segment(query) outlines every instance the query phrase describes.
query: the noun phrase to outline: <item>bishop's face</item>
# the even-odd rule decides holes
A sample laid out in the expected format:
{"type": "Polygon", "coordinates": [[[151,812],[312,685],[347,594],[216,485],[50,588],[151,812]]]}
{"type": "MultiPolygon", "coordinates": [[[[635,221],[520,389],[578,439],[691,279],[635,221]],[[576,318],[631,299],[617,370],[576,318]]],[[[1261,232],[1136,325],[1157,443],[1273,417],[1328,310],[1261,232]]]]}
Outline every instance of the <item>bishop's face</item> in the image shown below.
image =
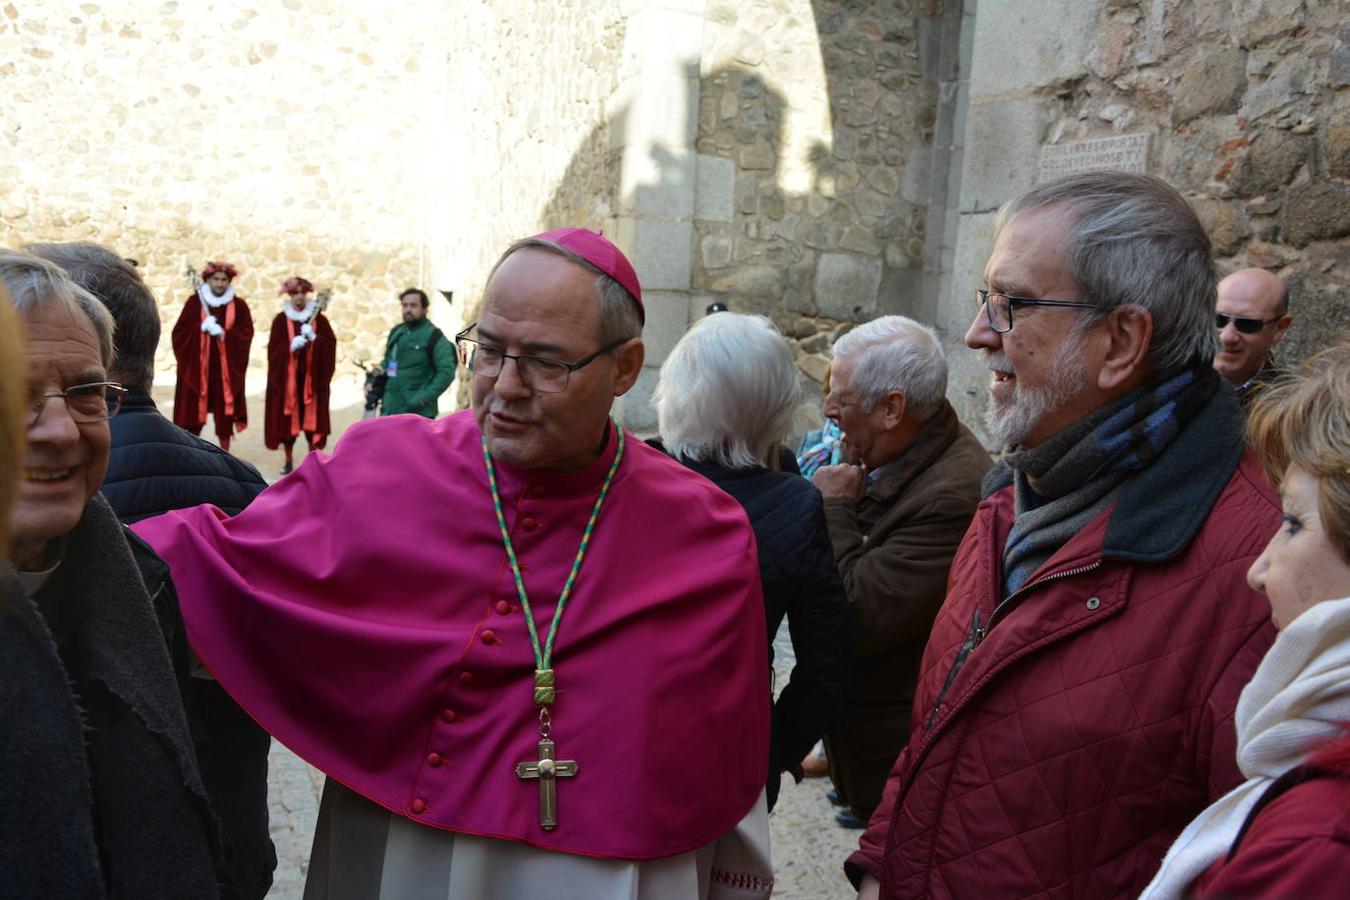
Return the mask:
{"type": "Polygon", "coordinates": [[[208,277],[208,284],[214,296],[220,297],[226,293],[231,281],[230,277],[226,273],[217,271],[208,277]]]}
{"type": "Polygon", "coordinates": [[[297,311],[303,310],[309,302],[310,296],[307,292],[301,292],[297,291],[288,295],[292,308],[297,311]]]}
{"type": "MultiPolygon", "coordinates": [[[[565,391],[554,393],[537,391],[523,378],[514,360],[505,360],[500,373],[493,377],[473,375],[472,398],[476,419],[494,457],[519,468],[570,471],[585,468],[599,456],[613,399],[627,392],[641,370],[643,353],[641,341],[634,339],[570,374],[565,391]]],[[[602,346],[602,326],[595,274],[548,250],[524,247],[502,262],[488,285],[475,337],[485,345],[509,354],[539,356],[570,363],[592,354],[602,346]]]]}

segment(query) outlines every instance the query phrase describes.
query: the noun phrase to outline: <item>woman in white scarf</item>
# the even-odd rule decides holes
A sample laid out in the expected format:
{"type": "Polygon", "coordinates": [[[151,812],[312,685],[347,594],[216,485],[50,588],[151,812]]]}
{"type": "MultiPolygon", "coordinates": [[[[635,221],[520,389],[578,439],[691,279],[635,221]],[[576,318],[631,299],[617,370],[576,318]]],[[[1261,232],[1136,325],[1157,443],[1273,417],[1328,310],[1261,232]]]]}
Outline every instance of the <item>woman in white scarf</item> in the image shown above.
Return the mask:
{"type": "Polygon", "coordinates": [[[1180,834],[1142,897],[1343,897],[1350,888],[1350,344],[1349,340],[1308,360],[1299,375],[1279,382],[1258,398],[1248,423],[1254,449],[1280,490],[1285,522],[1247,574],[1251,586],[1267,594],[1279,636],[1240,697],[1235,716],[1238,764],[1248,780],[1206,809],[1180,834]]]}

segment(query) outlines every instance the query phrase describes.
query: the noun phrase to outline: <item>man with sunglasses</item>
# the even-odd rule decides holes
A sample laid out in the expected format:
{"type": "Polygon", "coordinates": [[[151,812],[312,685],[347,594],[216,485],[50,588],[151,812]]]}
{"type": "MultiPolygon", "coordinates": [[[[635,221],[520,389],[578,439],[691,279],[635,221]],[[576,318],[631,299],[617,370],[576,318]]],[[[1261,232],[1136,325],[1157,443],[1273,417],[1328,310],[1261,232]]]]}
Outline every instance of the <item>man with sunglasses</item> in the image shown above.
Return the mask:
{"type": "Polygon", "coordinates": [[[109,462],[109,418],[117,414],[125,389],[107,379],[113,356],[113,323],[107,309],[52,264],[27,254],[0,250],[0,278],[23,326],[27,383],[26,452],[12,520],[11,560],[21,588],[0,597],[0,815],[6,837],[0,850],[0,897],[215,897],[222,839],[198,770],[182,699],[189,663],[182,622],[170,596],[149,594],[142,574],[153,553],[122,528],[109,504],[97,493],[109,462]]]}
{"type": "Polygon", "coordinates": [[[1258,392],[1260,387],[1281,373],[1272,356],[1273,348],[1283,337],[1292,322],[1292,317],[1288,312],[1288,294],[1286,286],[1278,277],[1264,269],[1248,268],[1233,273],[1220,280],[1218,287],[1215,321],[1221,347],[1214,360],[1214,369],[1234,386],[1244,407],[1258,392]]]}
{"type": "Polygon", "coordinates": [[[767,641],[753,533],[739,504],[705,479],[628,434],[608,417],[614,401],[633,387],[643,367],[641,288],[631,265],[615,245],[593,232],[569,227],[512,244],[489,277],[478,321],[456,340],[472,382],[473,409],[434,420],[404,415],[365,420],[349,429],[329,457],[315,453],[231,520],[205,508],[173,513],[135,526],[172,564],[194,649],[223,686],[276,737],[328,774],[307,879],[307,897],[703,897],[723,884],[766,898],[771,888],[764,789],[770,718],[767,641]]]}
{"type": "Polygon", "coordinates": [[[986,425],[1003,454],[982,485],[984,496],[952,562],[945,600],[930,634],[914,696],[910,735],[847,871],[866,896],[1133,896],[1149,882],[1171,842],[1201,809],[1244,780],[1235,762],[1233,718],[1238,696],[1275,635],[1262,597],[1246,584],[1246,572],[1279,522],[1279,505],[1242,437],[1242,410],[1213,370],[1215,279],[1209,239],[1186,199],[1158,178],[1097,171],[1043,184],[1008,202],[996,218],[993,246],[965,339],[991,372],[986,425]]]}

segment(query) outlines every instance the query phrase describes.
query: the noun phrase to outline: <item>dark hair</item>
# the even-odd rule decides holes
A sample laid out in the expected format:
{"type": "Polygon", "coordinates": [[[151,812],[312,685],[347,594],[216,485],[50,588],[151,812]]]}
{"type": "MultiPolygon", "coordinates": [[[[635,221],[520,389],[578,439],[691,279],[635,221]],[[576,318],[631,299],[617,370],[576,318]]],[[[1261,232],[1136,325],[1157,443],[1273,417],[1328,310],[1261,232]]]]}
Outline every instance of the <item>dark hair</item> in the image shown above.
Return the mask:
{"type": "Polygon", "coordinates": [[[128,386],[148,390],[153,380],[155,352],[161,335],[161,325],[158,308],[153,294],[136,269],[129,262],[107,248],[92,242],[28,244],[27,251],[54,264],[65,271],[70,280],[95,296],[109,310],[115,324],[115,350],[108,376],[128,386]]]}
{"type": "Polygon", "coordinates": [[[414,287],[410,287],[401,292],[399,296],[400,301],[405,297],[411,294],[419,297],[423,308],[425,309],[429,307],[429,298],[426,292],[420,289],[414,287]]]}

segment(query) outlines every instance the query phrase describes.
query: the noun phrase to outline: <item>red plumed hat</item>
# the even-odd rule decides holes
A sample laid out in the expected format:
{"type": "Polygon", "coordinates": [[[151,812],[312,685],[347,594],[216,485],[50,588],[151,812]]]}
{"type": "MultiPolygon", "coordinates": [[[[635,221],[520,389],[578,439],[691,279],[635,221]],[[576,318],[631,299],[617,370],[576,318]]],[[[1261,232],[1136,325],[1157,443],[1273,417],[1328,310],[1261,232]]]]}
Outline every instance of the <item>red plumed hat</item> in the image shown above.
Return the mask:
{"type": "Polygon", "coordinates": [[[218,272],[224,272],[232,281],[236,278],[238,273],[235,267],[227,262],[219,261],[212,261],[207,263],[201,273],[201,277],[202,281],[206,281],[214,274],[218,272]]]}
{"type": "Polygon", "coordinates": [[[281,294],[309,293],[314,291],[314,285],[303,277],[297,276],[292,276],[283,283],[279,292],[281,294]]]}

